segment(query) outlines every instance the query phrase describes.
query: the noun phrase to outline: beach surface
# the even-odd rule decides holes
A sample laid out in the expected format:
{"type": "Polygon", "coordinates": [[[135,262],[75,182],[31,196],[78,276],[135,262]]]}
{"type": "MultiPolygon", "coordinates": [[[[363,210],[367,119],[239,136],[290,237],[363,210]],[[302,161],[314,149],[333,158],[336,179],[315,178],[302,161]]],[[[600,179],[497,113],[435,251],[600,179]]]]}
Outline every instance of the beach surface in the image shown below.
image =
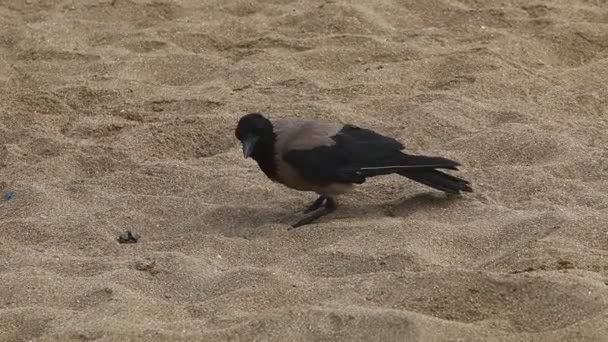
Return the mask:
{"type": "Polygon", "coordinates": [[[0,13],[0,195],[14,194],[0,209],[0,341],[608,341],[608,2],[604,0],[523,1],[433,0],[285,1],[1,0],[0,13]],[[463,163],[457,175],[472,181],[475,193],[453,198],[395,175],[372,179],[339,200],[339,210],[311,225],[288,231],[298,212],[316,196],[297,192],[270,182],[251,159],[245,160],[233,132],[239,117],[257,110],[274,117],[318,118],[368,127],[402,140],[409,152],[445,156],[463,163]],[[118,244],[117,237],[127,229],[142,235],[137,244],[118,244]]]}

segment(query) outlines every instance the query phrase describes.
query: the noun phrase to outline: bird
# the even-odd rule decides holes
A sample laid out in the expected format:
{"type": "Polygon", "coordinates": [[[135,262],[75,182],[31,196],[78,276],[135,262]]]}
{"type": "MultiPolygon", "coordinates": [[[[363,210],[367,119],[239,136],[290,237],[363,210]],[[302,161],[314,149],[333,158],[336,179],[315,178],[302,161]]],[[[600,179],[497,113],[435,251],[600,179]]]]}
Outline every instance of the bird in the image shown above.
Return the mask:
{"type": "Polygon", "coordinates": [[[241,116],[235,128],[235,137],[241,142],[244,159],[253,158],[263,173],[272,181],[296,190],[316,193],[320,196],[305,208],[303,218],[293,224],[293,228],[309,224],[337,209],[337,197],[351,191],[355,186],[363,183],[370,177],[392,174],[396,174],[451,195],[474,191],[470,182],[444,172],[440,170],[458,170],[459,162],[441,157],[409,154],[404,152],[405,146],[396,139],[356,125],[312,119],[296,118],[268,118],[266,113],[252,112],[241,116]]]}

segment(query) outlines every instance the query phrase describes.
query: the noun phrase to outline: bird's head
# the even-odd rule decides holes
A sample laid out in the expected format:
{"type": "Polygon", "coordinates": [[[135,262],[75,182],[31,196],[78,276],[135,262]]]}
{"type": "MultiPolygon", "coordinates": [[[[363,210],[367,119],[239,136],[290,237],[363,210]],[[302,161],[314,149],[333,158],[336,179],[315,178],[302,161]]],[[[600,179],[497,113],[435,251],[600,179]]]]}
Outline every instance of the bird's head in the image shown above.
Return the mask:
{"type": "Polygon", "coordinates": [[[254,154],[256,147],[259,145],[260,141],[268,141],[273,138],[274,135],[272,123],[260,113],[251,113],[243,116],[239,121],[235,131],[235,135],[242,145],[244,157],[248,158],[254,154]]]}

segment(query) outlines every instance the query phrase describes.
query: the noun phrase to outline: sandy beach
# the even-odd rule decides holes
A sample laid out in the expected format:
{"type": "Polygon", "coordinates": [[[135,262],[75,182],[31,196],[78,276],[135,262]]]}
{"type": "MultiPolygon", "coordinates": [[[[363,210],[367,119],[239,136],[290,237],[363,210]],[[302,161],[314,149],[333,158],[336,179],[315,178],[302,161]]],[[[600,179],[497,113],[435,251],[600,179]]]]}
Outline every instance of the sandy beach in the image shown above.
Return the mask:
{"type": "Polygon", "coordinates": [[[604,0],[433,0],[273,1],[1,0],[0,9],[0,205],[0,309],[0,341],[608,341],[608,2],[604,0]],[[473,182],[474,193],[452,198],[398,176],[374,178],[340,199],[339,210],[311,225],[288,231],[296,213],[316,197],[313,193],[299,193],[269,181],[251,159],[244,160],[233,130],[240,115],[257,110],[274,117],[321,118],[370,128],[402,140],[409,152],[441,155],[463,163],[459,175],[473,182]],[[127,229],[142,235],[136,244],[119,244],[116,238],[127,229]]]}

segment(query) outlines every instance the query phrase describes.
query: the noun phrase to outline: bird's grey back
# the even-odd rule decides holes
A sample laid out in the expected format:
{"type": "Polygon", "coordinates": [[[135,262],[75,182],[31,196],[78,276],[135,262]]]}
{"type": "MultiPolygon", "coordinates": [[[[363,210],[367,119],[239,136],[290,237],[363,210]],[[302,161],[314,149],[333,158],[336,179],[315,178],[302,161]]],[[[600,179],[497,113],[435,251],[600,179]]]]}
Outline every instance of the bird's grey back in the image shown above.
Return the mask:
{"type": "Polygon", "coordinates": [[[276,143],[277,153],[282,154],[287,151],[296,150],[308,150],[316,147],[333,145],[335,142],[331,137],[337,134],[343,128],[343,124],[322,121],[298,119],[277,119],[273,121],[274,130],[276,135],[276,143]]]}

